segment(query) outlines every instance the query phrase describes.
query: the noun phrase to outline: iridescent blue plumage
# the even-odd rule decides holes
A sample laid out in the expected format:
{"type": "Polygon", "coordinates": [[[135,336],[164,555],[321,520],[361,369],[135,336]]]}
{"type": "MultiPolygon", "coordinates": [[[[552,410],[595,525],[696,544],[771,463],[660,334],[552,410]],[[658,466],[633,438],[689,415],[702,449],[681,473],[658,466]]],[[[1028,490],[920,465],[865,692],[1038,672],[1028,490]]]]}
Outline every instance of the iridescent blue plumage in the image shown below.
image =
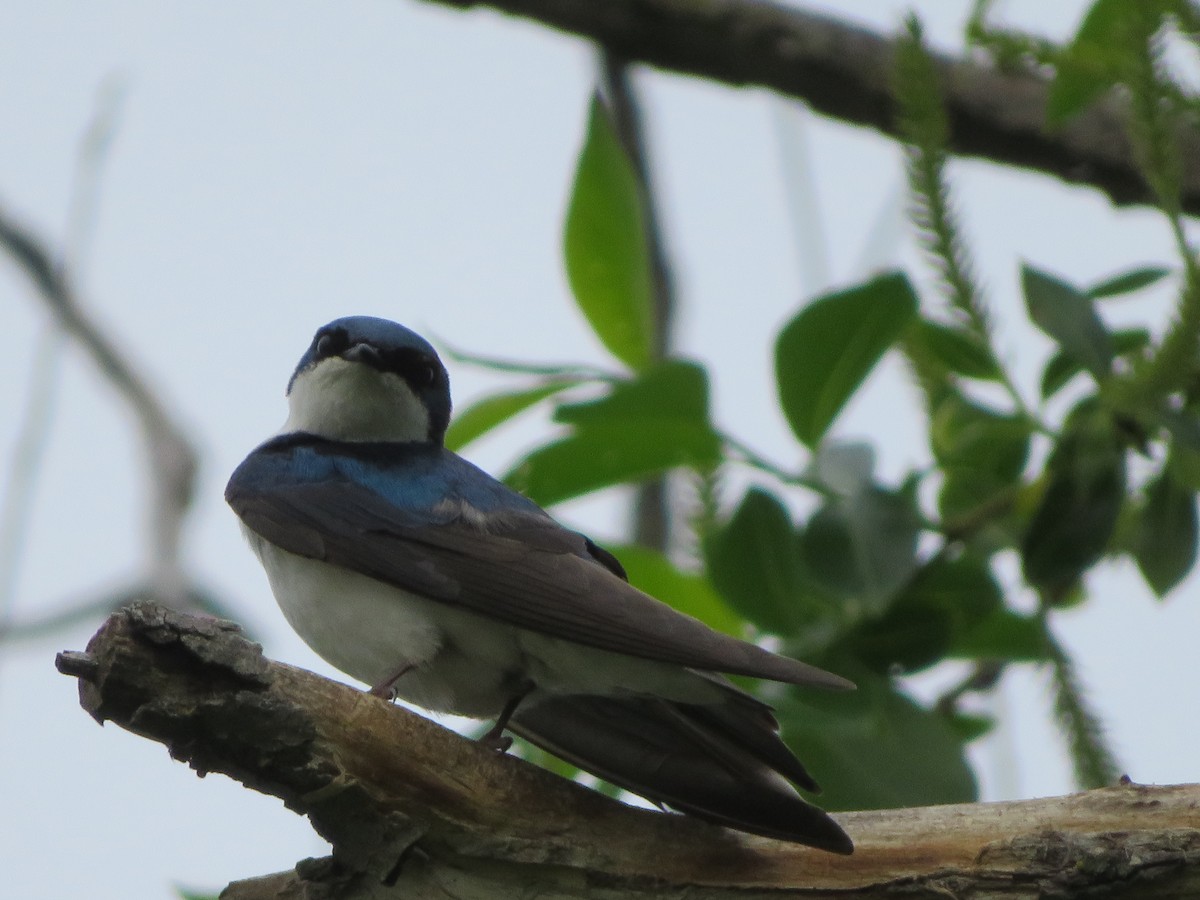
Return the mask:
{"type": "Polygon", "coordinates": [[[247,485],[270,484],[277,486],[345,480],[366,487],[409,516],[424,517],[427,525],[445,522],[446,498],[455,497],[480,514],[521,512],[540,516],[543,511],[533,502],[499,482],[468,461],[438,445],[365,442],[348,445],[301,433],[278,436],[262,444],[235,472],[233,478],[247,485]]]}

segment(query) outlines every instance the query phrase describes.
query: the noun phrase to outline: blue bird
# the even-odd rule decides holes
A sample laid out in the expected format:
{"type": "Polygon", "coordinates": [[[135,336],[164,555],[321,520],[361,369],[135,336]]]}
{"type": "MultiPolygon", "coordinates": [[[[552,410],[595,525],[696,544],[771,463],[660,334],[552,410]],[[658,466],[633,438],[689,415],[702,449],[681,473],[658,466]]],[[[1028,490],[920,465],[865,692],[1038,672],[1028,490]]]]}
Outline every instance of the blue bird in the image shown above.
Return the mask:
{"type": "Polygon", "coordinates": [[[818,786],[780,738],[770,707],[733,685],[721,672],[834,690],[854,687],[838,676],[723,634],[630,586],[618,560],[587,538],[559,525],[543,509],[442,446],[451,411],[448,374],[431,344],[390,320],[357,316],[335,320],[318,331],[288,383],[289,416],[281,433],[255,449],[231,476],[226,492],[288,622],[321,657],[384,696],[395,696],[435,711],[496,721],[486,740],[506,750],[506,729],[587,771],[655,802],[730,827],[839,853],[853,852],[849,837],[827,813],[804,801],[792,785],[814,792],[818,786]]]}

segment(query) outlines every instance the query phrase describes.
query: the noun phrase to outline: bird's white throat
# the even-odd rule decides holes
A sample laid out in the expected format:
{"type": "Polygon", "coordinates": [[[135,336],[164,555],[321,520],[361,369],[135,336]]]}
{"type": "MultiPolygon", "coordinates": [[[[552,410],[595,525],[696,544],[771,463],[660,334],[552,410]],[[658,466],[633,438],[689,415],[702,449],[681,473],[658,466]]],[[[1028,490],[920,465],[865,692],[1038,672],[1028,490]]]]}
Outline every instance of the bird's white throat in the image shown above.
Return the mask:
{"type": "Polygon", "coordinates": [[[289,415],[283,429],[284,433],[301,431],[337,440],[358,441],[423,441],[428,439],[430,423],[427,410],[409,386],[398,375],[378,371],[365,364],[337,358],[329,358],[298,374],[288,395],[289,415]]]}

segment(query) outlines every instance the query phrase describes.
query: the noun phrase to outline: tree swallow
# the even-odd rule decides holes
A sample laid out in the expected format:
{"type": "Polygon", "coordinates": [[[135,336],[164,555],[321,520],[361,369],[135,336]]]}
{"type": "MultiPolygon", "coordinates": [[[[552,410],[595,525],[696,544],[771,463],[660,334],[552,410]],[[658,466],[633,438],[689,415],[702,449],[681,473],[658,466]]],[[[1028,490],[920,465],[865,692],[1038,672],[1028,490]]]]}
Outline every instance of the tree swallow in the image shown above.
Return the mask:
{"type": "Polygon", "coordinates": [[[618,560],[587,538],[559,525],[543,509],[442,446],[451,411],[448,375],[433,347],[416,333],[388,320],[357,316],[335,320],[318,331],[288,383],[289,416],[281,433],[255,449],[231,476],[226,492],[288,622],[321,657],[382,695],[395,696],[431,710],[496,721],[488,739],[503,748],[506,729],[593,774],[667,807],[731,827],[839,853],[851,853],[851,840],[831,817],[802,799],[792,785],[814,792],[817,784],[780,738],[770,707],[738,688],[722,672],[812,687],[844,689],[854,685],[838,676],[723,634],[630,586],[618,560]]]}

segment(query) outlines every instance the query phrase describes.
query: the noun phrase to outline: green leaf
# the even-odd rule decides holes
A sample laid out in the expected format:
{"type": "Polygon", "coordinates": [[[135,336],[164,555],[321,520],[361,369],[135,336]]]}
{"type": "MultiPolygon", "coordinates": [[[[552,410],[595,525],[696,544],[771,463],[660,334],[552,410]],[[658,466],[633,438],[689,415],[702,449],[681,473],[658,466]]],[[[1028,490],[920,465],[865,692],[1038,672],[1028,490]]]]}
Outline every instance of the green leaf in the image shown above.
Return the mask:
{"type": "Polygon", "coordinates": [[[495,394],[479,400],[460,413],[456,414],[446,433],[445,444],[448,449],[457,452],[473,441],[541,401],[579,383],[573,380],[548,383],[529,389],[495,394]]]}
{"type": "MultiPolygon", "coordinates": [[[[1076,375],[1083,371],[1082,366],[1072,356],[1061,350],[1054,354],[1048,362],[1043,372],[1041,384],[1041,392],[1043,399],[1047,399],[1060,390],[1076,375]]],[[[1122,357],[1136,353],[1149,345],[1151,336],[1145,328],[1118,330],[1111,335],[1112,346],[1115,356],[1122,357]]]]}
{"type": "Polygon", "coordinates": [[[801,557],[806,570],[817,586],[843,599],[857,601],[866,614],[880,614],[917,569],[916,550],[921,521],[911,489],[893,492],[873,486],[849,497],[831,497],[811,518],[800,536],[801,557]]]}
{"type": "Polygon", "coordinates": [[[564,227],[564,255],[567,278],[578,305],[601,342],[618,359],[636,371],[650,364],[654,342],[653,305],[653,278],[647,243],[639,180],[600,98],[593,96],[586,138],[580,154],[564,227]]]}
{"type": "Polygon", "coordinates": [[[997,723],[993,717],[960,712],[956,712],[945,718],[948,724],[961,741],[968,743],[984,736],[991,732],[997,723]]]}
{"type": "Polygon", "coordinates": [[[997,482],[995,476],[976,470],[956,469],[945,472],[937,497],[938,510],[944,528],[980,546],[990,546],[995,552],[1012,547],[1016,543],[1018,530],[1024,530],[1013,522],[1011,506],[1017,499],[1020,488],[1018,481],[1006,486],[997,482]]]}
{"type": "Polygon", "coordinates": [[[1194,408],[1190,406],[1182,409],[1161,411],[1157,417],[1159,422],[1167,431],[1170,437],[1170,442],[1167,463],[1173,480],[1178,484],[1193,491],[1200,491],[1200,413],[1194,408]]]}
{"type": "Polygon", "coordinates": [[[916,314],[918,300],[906,276],[896,273],[879,277],[853,288],[814,300],[782,329],[776,345],[776,376],[781,405],[794,434],[808,447],[815,447],[847,401],[916,314]]]}
{"type": "Polygon", "coordinates": [[[1113,357],[1111,340],[1089,297],[1064,282],[1027,265],[1022,265],[1022,284],[1029,314],[1036,325],[1059,344],[1062,350],[1100,380],[1110,374],[1113,357]]]}
{"type": "Polygon", "coordinates": [[[856,681],[858,691],[833,694],[822,692],[787,692],[774,701],[784,738],[822,785],[821,805],[832,810],[897,808],[975,801],[978,790],[957,729],[942,716],[920,707],[878,674],[846,663],[820,659],[820,664],[856,681]]]}
{"type": "Polygon", "coordinates": [[[1154,284],[1171,273],[1170,268],[1147,266],[1133,269],[1106,278],[1087,289],[1086,294],[1093,299],[1098,299],[1121,296],[1141,290],[1154,284]]]}
{"type": "Polygon", "coordinates": [[[1149,331],[1144,328],[1121,329],[1112,333],[1111,337],[1114,353],[1119,357],[1132,355],[1150,345],[1151,337],[1149,331]]]}
{"type": "Polygon", "coordinates": [[[1159,597],[1163,597],[1181,582],[1195,563],[1197,553],[1198,525],[1195,493],[1174,481],[1169,465],[1147,488],[1145,504],[1141,510],[1135,541],[1135,558],[1144,578],[1159,597]]]}
{"type": "Polygon", "coordinates": [[[685,572],[675,567],[661,552],[634,545],[609,548],[620,560],[626,570],[631,584],[648,594],[667,603],[677,610],[700,620],[716,630],[738,637],[745,637],[746,627],[744,619],[732,610],[717,592],[708,578],[703,575],[685,572]]]}
{"type": "Polygon", "coordinates": [[[1024,417],[1003,415],[956,394],[948,394],[934,412],[930,433],[931,448],[935,459],[943,469],[968,469],[987,473],[1001,483],[1007,483],[1019,477],[1023,471],[1028,457],[1031,425],[1024,417]]]}
{"type": "Polygon", "coordinates": [[[707,371],[695,362],[680,360],[665,360],[633,379],[615,383],[609,395],[598,400],[560,406],[555,412],[555,420],[567,424],[582,426],[600,425],[625,422],[639,427],[669,421],[707,427],[709,423],[709,395],[707,371]]]}
{"type": "Polygon", "coordinates": [[[845,638],[842,647],[882,675],[897,668],[906,673],[918,671],[939,662],[949,655],[949,648],[1003,605],[1002,594],[986,563],[970,556],[955,558],[936,557],[918,571],[882,617],[864,622],[845,638]]]}
{"type": "Polygon", "coordinates": [[[1116,84],[1128,82],[1132,62],[1136,63],[1137,54],[1146,54],[1147,44],[1161,27],[1166,17],[1182,18],[1192,9],[1189,0],[1095,0],[1086,14],[1071,44],[1057,55],[1055,62],[1056,74],[1047,99],[1047,120],[1052,125],[1061,125],[1082,111],[1103,92],[1116,84]]]}
{"type": "Polygon", "coordinates": [[[561,406],[554,418],[575,427],[566,438],[533,451],[507,475],[506,482],[544,506],[612,485],[639,481],[676,467],[711,468],[720,460],[721,442],[709,423],[707,377],[704,369],[690,362],[670,361],[661,363],[638,378],[615,385],[608,396],[589,403],[561,406]]]}
{"type": "Polygon", "coordinates": [[[1162,425],[1168,430],[1173,441],[1172,447],[1183,446],[1200,453],[1200,410],[1192,408],[1187,408],[1182,410],[1164,410],[1159,412],[1158,418],[1162,425]]]}
{"type": "Polygon", "coordinates": [[[1024,616],[1003,608],[995,608],[985,617],[954,636],[946,653],[947,657],[967,659],[996,659],[1014,662],[1039,662],[1048,659],[1050,654],[1047,636],[1042,620],[1035,616],[1024,616]]]}
{"type": "Polygon", "coordinates": [[[718,461],[720,453],[719,441],[708,428],[684,422],[666,422],[647,426],[637,431],[620,423],[591,426],[532,452],[506,476],[505,482],[543,506],[551,505],[610,486],[639,482],[676,467],[711,468],[718,461]]]}
{"type": "Polygon", "coordinates": [[[708,571],[717,590],[735,610],[763,631],[784,635],[793,634],[812,613],[812,602],[796,546],[796,534],[790,514],[776,497],[759,488],[753,488],[746,495],[729,522],[709,535],[704,547],[708,571]]]}
{"type": "Polygon", "coordinates": [[[1032,585],[1057,594],[1068,590],[1087,568],[1099,559],[1111,538],[1124,500],[1126,483],[1126,465],[1124,448],[1112,418],[1090,397],[1081,403],[1070,415],[1046,466],[1047,483],[1043,495],[1024,536],[1021,549],[1025,580],[1032,585]]]}
{"type": "Polygon", "coordinates": [[[1003,415],[954,393],[948,393],[934,410],[930,428],[931,449],[944,477],[939,497],[939,510],[945,520],[953,520],[991,503],[997,495],[1013,489],[1023,475],[1030,449],[1031,425],[1024,417],[1003,415]]]}
{"type": "Polygon", "coordinates": [[[1049,124],[1061,126],[1082,111],[1121,78],[1124,60],[1143,37],[1133,31],[1138,25],[1139,17],[1131,7],[1150,5],[1151,0],[1137,0],[1136,4],[1125,0],[1096,0],[1088,10],[1072,42],[1059,56],[1056,62],[1056,73],[1047,98],[1046,118],[1049,124]]]}
{"type": "Polygon", "coordinates": [[[983,341],[973,333],[962,329],[923,319],[913,331],[913,339],[921,342],[929,353],[948,370],[964,377],[990,381],[1000,380],[1002,374],[991,351],[983,341]]]}
{"type": "MultiPolygon", "coordinates": [[[[1060,60],[1047,98],[1046,113],[1047,123],[1053,127],[1062,127],[1114,85],[1114,78],[1101,55],[1079,48],[1069,58],[1065,55],[1060,60]]],[[[1119,3],[1127,3],[1129,0],[1115,0],[1119,3]]]]}
{"type": "Polygon", "coordinates": [[[1074,358],[1060,349],[1050,357],[1043,371],[1040,386],[1041,395],[1043,399],[1048,399],[1060,390],[1076,376],[1082,372],[1083,368],[1074,358]]]}

